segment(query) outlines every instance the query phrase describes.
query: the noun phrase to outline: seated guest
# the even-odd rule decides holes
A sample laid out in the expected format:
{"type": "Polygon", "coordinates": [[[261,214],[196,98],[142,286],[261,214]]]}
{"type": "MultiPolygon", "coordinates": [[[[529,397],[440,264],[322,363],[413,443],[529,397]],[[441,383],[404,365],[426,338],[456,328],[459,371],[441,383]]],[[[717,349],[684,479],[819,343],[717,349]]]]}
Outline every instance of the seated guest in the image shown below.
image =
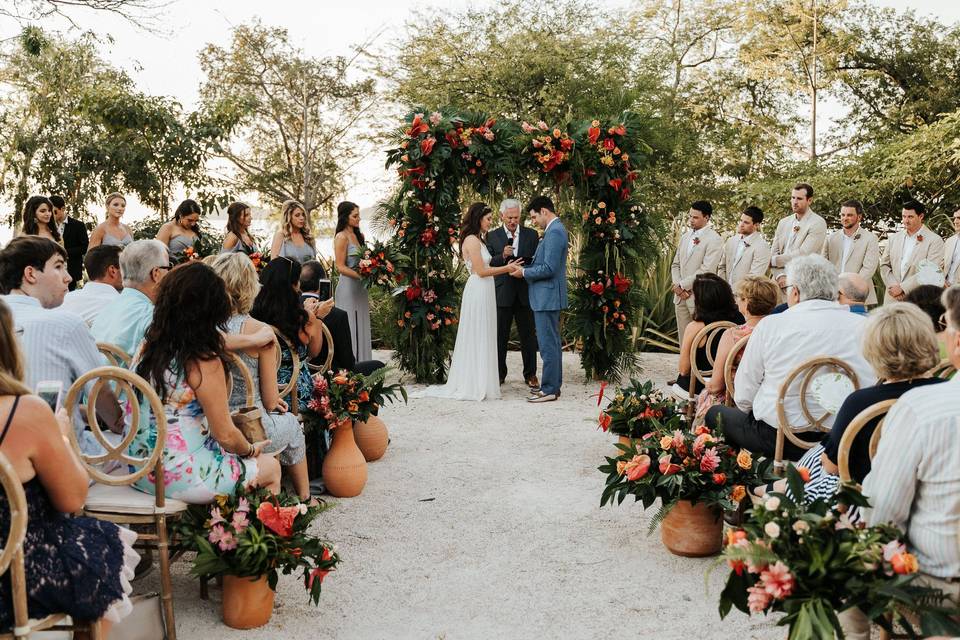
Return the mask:
{"type": "Polygon", "coordinates": [[[947,336],[944,316],[945,310],[941,300],[943,288],[933,285],[920,285],[907,294],[905,302],[914,304],[930,318],[939,344],[939,353],[941,360],[948,358],[946,344],[947,336]]]}
{"type": "MultiPolygon", "coordinates": [[[[877,377],[862,355],[859,340],[866,318],[850,311],[836,301],[838,293],[838,274],[832,265],[818,254],[795,258],[786,265],[787,297],[790,308],[784,313],[767,317],[752,332],[735,378],[735,407],[713,406],[706,413],[706,426],[723,432],[730,444],[772,457],[775,451],[777,428],[777,402],[780,385],[794,368],[812,358],[820,356],[837,357],[853,368],[861,387],[873,384],[877,377]]],[[[798,380],[785,396],[785,410],[789,425],[805,426],[807,422],[801,410],[798,380]]],[[[786,440],[783,455],[790,460],[798,460],[806,451],[786,440]]],[[[815,416],[824,412],[812,400],[808,405],[815,416]]],[[[820,435],[800,434],[805,439],[820,435]]]]}
{"type": "MultiPolygon", "coordinates": [[[[130,582],[139,557],[131,546],[137,537],[134,532],[106,521],[69,515],[82,510],[89,486],[87,472],[68,440],[71,424],[63,409],[55,416],[45,401],[33,395],[23,383],[23,365],[9,307],[0,301],[0,450],[9,460],[24,489],[29,517],[23,547],[28,608],[31,618],[40,619],[50,614],[64,613],[79,621],[98,623],[103,638],[111,626],[130,611],[130,582]]],[[[14,626],[11,580],[0,581],[0,628],[8,630],[14,626]]],[[[10,526],[10,506],[5,499],[0,499],[0,529],[6,534],[10,526]]]]}
{"type": "MultiPolygon", "coordinates": [[[[305,454],[305,440],[303,430],[295,414],[287,412],[288,406],[280,399],[277,381],[277,367],[279,363],[279,350],[275,341],[268,345],[254,349],[239,350],[235,352],[248,368],[253,381],[253,393],[270,446],[265,450],[269,453],[280,451],[278,458],[281,465],[288,471],[295,491],[303,502],[311,499],[305,454]]],[[[259,288],[256,270],[249,258],[243,253],[233,252],[219,255],[213,266],[214,271],[224,280],[233,313],[226,326],[229,332],[236,334],[251,334],[265,327],[261,322],[250,317],[249,312],[259,288]]],[[[229,399],[230,411],[246,406],[246,390],[238,374],[234,373],[232,392],[229,399]]]]}
{"type": "MultiPolygon", "coordinates": [[[[61,381],[65,393],[79,376],[103,364],[91,331],[77,315],[57,308],[61,306],[71,280],[66,267],[67,252],[57,242],[36,236],[21,236],[12,240],[0,253],[0,290],[4,294],[2,298],[11,309],[26,361],[25,382],[29,388],[35,388],[39,381],[61,381]]],[[[115,432],[123,430],[123,413],[113,392],[105,387],[97,397],[96,412],[99,418],[115,432]]],[[[92,435],[86,431],[79,413],[75,422],[78,440],[85,454],[102,454],[103,449],[92,435]]]]}
{"type": "MultiPolygon", "coordinates": [[[[690,360],[690,347],[699,331],[713,322],[724,321],[734,322],[739,325],[746,321],[739,310],[729,283],[718,275],[711,273],[701,273],[696,276],[693,283],[694,310],[691,323],[684,330],[680,353],[678,376],[672,387],[674,394],[683,399],[688,398],[692,367],[690,360]]],[[[696,361],[698,369],[703,373],[712,369],[707,353],[707,346],[701,343],[696,350],[696,361]]],[[[698,379],[695,384],[695,392],[699,393],[704,387],[698,379]]],[[[712,346],[716,356],[717,341],[712,346]]]]}
{"type": "Polygon", "coordinates": [[[120,265],[121,247],[114,245],[101,245],[88,251],[83,260],[87,275],[87,280],[82,289],[70,291],[66,295],[61,309],[75,313],[81,317],[88,326],[92,325],[100,311],[118,297],[123,288],[120,265]]]}
{"type": "MultiPolygon", "coordinates": [[[[331,366],[334,370],[344,369],[358,373],[368,375],[385,366],[383,362],[376,360],[363,361],[357,362],[353,350],[348,317],[346,312],[333,306],[322,321],[331,334],[334,348],[331,366]]],[[[321,279],[327,277],[320,261],[312,260],[303,264],[300,279],[301,302],[305,302],[308,298],[319,300],[320,284],[321,279]]],[[[323,348],[318,356],[313,360],[314,364],[322,365],[326,358],[328,345],[324,344],[323,348]]]]}
{"type": "MultiPolygon", "coordinates": [[[[943,382],[941,378],[925,378],[923,374],[939,361],[937,340],[923,313],[915,307],[906,303],[891,303],[873,311],[866,322],[861,342],[863,355],[882,381],[877,385],[856,390],[848,396],[838,411],[831,430],[821,443],[808,450],[797,464],[810,470],[810,479],[805,486],[805,497],[810,501],[831,496],[839,485],[838,466],[840,442],[849,424],[861,412],[878,402],[898,398],[911,389],[943,382]]],[[[862,483],[870,469],[869,441],[880,419],[876,417],[859,432],[850,449],[849,468],[854,481],[862,483]]],[[[774,490],[784,492],[787,488],[785,479],[774,484],[774,490]]]]}
{"type": "Polygon", "coordinates": [[[867,315],[866,303],[873,285],[857,273],[847,272],[839,275],[839,289],[838,300],[839,304],[848,306],[850,311],[862,315],[867,315]]]}
{"type": "MultiPolygon", "coordinates": [[[[219,330],[231,317],[231,308],[223,280],[209,267],[199,262],[191,262],[171,271],[162,281],[157,294],[154,318],[133,369],[154,387],[164,405],[167,421],[167,435],[163,453],[166,479],[165,493],[167,497],[195,504],[211,503],[218,494],[231,494],[240,479],[248,486],[264,486],[277,493],[280,483],[280,466],[274,457],[263,453],[270,441],[250,443],[232,422],[228,403],[225,362],[227,357],[223,337],[219,330]]],[[[145,457],[156,440],[156,419],[145,404],[143,415],[147,415],[129,448],[132,456],[145,457]]],[[[155,486],[147,476],[133,486],[152,495],[155,486]]]]}
{"type": "Polygon", "coordinates": [[[746,319],[744,323],[736,327],[725,330],[720,339],[710,380],[698,397],[696,417],[701,420],[709,407],[715,404],[726,402],[727,396],[724,371],[727,358],[735,343],[752,332],[759,321],[768,315],[776,304],[779,294],[779,289],[773,280],[764,276],[749,275],[742,278],[736,286],[736,300],[739,311],[746,319]]]}

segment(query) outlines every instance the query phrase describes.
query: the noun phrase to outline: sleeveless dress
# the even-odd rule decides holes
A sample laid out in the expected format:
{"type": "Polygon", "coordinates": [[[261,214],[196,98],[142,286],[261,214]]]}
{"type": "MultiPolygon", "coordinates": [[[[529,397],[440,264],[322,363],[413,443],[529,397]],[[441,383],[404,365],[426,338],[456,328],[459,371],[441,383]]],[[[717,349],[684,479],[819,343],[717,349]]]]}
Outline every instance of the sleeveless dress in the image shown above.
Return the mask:
{"type": "MultiPolygon", "coordinates": [[[[465,261],[470,274],[463,292],[460,310],[460,318],[453,356],[446,384],[430,386],[417,397],[433,397],[468,400],[500,399],[497,347],[496,298],[494,277],[482,277],[474,273],[470,261],[465,261]]],[[[481,241],[481,255],[485,266],[489,266],[491,257],[485,245],[481,241]]]]}
{"type": "Polygon", "coordinates": [[[126,233],[123,239],[118,239],[106,232],[105,231],[101,244],[111,246],[116,246],[125,247],[133,242],[133,237],[128,233],[126,233]]]}
{"type": "Polygon", "coordinates": [[[241,252],[249,256],[250,255],[258,252],[258,249],[254,243],[249,244],[245,243],[242,237],[238,237],[238,241],[232,248],[226,249],[221,249],[221,253],[234,253],[241,252]]]}
{"type": "Polygon", "coordinates": [[[169,252],[171,256],[178,255],[183,255],[186,250],[193,247],[197,239],[198,238],[181,234],[171,238],[169,242],[169,252]]]}
{"type": "MultiPolygon", "coordinates": [[[[301,365],[296,386],[297,390],[298,407],[300,411],[306,410],[313,388],[313,383],[307,363],[309,356],[308,345],[296,343],[296,349],[301,365]]],[[[280,341],[281,357],[277,375],[278,386],[282,388],[289,383],[292,375],[293,363],[290,351],[285,342],[280,341]]],[[[281,398],[291,407],[291,394],[281,398]]]]}
{"type": "MultiPolygon", "coordinates": [[[[357,361],[367,361],[372,359],[370,313],[368,292],[359,280],[342,275],[338,279],[335,295],[336,306],[347,313],[349,324],[354,354],[357,361]]],[[[346,263],[352,269],[356,269],[362,256],[362,248],[356,245],[348,244],[346,263]]]]}
{"type": "MultiPolygon", "coordinates": [[[[56,511],[37,476],[23,484],[27,502],[28,524],[23,544],[29,616],[36,620],[55,613],[65,613],[78,620],[93,621],[103,617],[117,623],[133,609],[128,596],[132,590],[130,583],[140,556],[131,548],[138,535],[129,529],[89,517],[76,517],[56,511]]],[[[14,623],[10,575],[8,571],[0,581],[0,630],[9,631],[14,623]]],[[[6,496],[0,492],[0,529],[5,537],[10,525],[10,511],[6,496]]],[[[0,437],[0,443],[4,440],[20,397],[15,400],[0,437]]]]}
{"type": "MultiPolygon", "coordinates": [[[[210,504],[218,494],[232,494],[238,479],[248,483],[256,478],[257,468],[256,459],[243,458],[224,450],[209,431],[203,411],[193,389],[187,384],[183,374],[177,375],[168,368],[165,378],[167,397],[165,408],[167,423],[167,435],[163,455],[165,470],[165,496],[194,504],[210,504]]],[[[146,457],[156,441],[156,421],[145,398],[141,406],[141,425],[128,450],[133,457],[146,457]],[[144,424],[145,416],[149,416],[148,423],[144,424]]],[[[148,494],[154,494],[153,472],[134,483],[134,487],[148,494]]]]}
{"type": "MultiPolygon", "coordinates": [[[[303,431],[297,418],[293,413],[268,413],[264,407],[260,392],[259,359],[241,351],[235,352],[244,363],[251,374],[255,404],[261,410],[262,421],[267,437],[272,442],[265,452],[270,453],[281,450],[278,459],[281,465],[288,466],[298,464],[305,456],[305,440],[303,431]]],[[[231,366],[233,377],[233,385],[228,407],[233,411],[246,405],[246,390],[239,372],[231,366]]],[[[227,324],[227,332],[241,335],[243,326],[250,316],[245,314],[232,316],[227,324]]]]}
{"type": "Polygon", "coordinates": [[[316,247],[306,243],[298,247],[291,239],[284,239],[278,256],[272,256],[272,258],[283,257],[299,262],[301,264],[316,259],[316,247]]]}

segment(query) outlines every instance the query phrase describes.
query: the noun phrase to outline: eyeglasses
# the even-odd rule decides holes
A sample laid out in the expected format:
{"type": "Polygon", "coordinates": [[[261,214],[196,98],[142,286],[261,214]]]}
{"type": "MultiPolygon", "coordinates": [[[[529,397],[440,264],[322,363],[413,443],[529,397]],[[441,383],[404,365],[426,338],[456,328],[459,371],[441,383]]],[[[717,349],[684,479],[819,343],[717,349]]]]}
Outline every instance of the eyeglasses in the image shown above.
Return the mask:
{"type": "Polygon", "coordinates": [[[166,270],[170,270],[175,266],[171,264],[156,266],[156,269],[166,270]]]}

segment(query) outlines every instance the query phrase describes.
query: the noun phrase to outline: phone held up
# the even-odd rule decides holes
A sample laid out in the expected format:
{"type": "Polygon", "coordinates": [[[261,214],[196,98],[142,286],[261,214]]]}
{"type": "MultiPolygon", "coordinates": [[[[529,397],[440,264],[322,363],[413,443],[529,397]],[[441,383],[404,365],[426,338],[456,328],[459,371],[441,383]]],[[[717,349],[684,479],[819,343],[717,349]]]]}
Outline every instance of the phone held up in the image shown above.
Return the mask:
{"type": "Polygon", "coordinates": [[[63,385],[62,381],[38,381],[36,388],[36,394],[46,402],[55,414],[61,407],[63,385]]]}

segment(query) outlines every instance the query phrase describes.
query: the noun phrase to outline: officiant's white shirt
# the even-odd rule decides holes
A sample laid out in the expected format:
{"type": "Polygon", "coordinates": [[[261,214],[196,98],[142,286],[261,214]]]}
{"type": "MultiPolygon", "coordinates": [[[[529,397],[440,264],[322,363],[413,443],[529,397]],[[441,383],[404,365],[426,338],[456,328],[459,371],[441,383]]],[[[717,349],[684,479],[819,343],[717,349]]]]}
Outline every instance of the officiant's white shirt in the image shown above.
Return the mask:
{"type": "MultiPolygon", "coordinates": [[[[512,241],[513,252],[515,256],[519,254],[520,232],[522,227],[518,226],[515,233],[513,234],[512,241]]],[[[503,231],[504,229],[507,238],[511,240],[511,233],[507,227],[503,225],[503,231]]]]}

